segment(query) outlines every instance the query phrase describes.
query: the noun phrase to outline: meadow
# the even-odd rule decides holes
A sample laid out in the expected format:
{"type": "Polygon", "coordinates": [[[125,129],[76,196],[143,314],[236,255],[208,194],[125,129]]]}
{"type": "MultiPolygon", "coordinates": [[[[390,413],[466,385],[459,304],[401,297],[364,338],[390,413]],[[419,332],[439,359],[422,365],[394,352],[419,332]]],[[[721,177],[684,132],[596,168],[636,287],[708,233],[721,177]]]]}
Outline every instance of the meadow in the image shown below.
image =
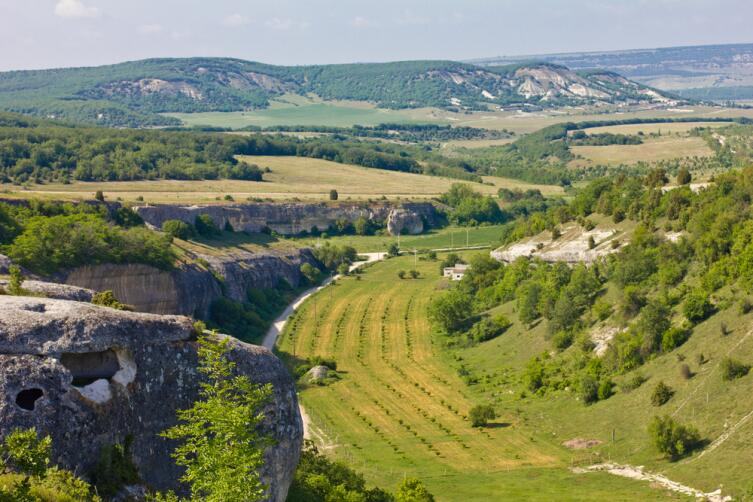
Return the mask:
{"type": "Polygon", "coordinates": [[[438,274],[438,262],[418,260],[419,279],[398,279],[397,272],[414,268],[414,257],[399,257],[368,267],[362,274],[345,278],[310,298],[291,319],[278,342],[277,351],[289,361],[318,356],[335,360],[342,379],[326,386],[310,386],[302,389],[299,397],[309,418],[309,429],[323,450],[363,473],[369,482],[391,489],[403,476],[419,476],[440,501],[495,500],[661,500],[682,498],[644,484],[603,473],[574,474],[569,467],[593,461],[596,457],[584,452],[572,452],[561,446],[562,437],[553,433],[551,427],[517,403],[497,408],[501,415],[485,428],[472,428],[466,417],[471,406],[494,399],[496,392],[480,393],[464,384],[455,367],[462,359],[454,358],[443,346],[443,340],[432,332],[425,314],[432,297],[448,285],[438,274]]]}
{"type": "Polygon", "coordinates": [[[639,162],[652,162],[687,157],[708,157],[714,154],[703,138],[672,135],[646,138],[643,144],[633,145],[581,146],[572,146],[571,150],[574,155],[582,158],[573,160],[570,165],[579,166],[585,166],[597,164],[615,165],[624,164],[633,164],[639,162]]]}
{"type": "MultiPolygon", "coordinates": [[[[169,180],[108,182],[76,182],[68,184],[54,183],[29,185],[24,187],[10,184],[1,185],[3,197],[16,198],[37,197],[68,200],[91,199],[97,191],[103,191],[106,197],[111,200],[119,198],[125,201],[136,201],[139,196],[147,203],[229,203],[224,197],[228,195],[238,202],[244,202],[250,199],[300,200],[329,200],[330,189],[337,189],[340,200],[364,200],[385,197],[389,199],[422,199],[435,197],[447,191],[456,179],[368,168],[303,157],[265,156],[240,157],[247,162],[270,168],[271,172],[265,173],[263,182],[235,180],[203,180],[197,181],[169,180]]],[[[549,195],[563,194],[562,187],[547,185],[537,185],[499,177],[484,177],[484,184],[469,182],[476,191],[493,195],[502,187],[525,190],[535,188],[549,195]]]]}

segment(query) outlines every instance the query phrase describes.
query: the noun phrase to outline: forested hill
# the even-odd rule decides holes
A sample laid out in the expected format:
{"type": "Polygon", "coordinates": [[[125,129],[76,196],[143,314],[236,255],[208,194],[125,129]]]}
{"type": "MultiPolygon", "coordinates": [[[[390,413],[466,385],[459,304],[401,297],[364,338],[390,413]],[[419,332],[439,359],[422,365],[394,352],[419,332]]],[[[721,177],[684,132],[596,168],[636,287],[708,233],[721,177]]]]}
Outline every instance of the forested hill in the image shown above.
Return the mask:
{"type": "Polygon", "coordinates": [[[115,126],[149,126],[174,124],[177,120],[159,115],[163,112],[235,111],[267,107],[271,98],[287,93],[302,94],[313,93],[325,99],[364,100],[386,108],[435,107],[450,109],[483,110],[491,106],[532,105],[545,107],[602,103],[658,103],[672,101],[670,97],[611,72],[601,71],[574,72],[565,67],[547,63],[483,67],[450,61],[430,61],[285,67],[227,58],[190,58],[186,59],[154,59],[97,67],[5,72],[0,74],[0,109],[42,116],[115,126]]]}

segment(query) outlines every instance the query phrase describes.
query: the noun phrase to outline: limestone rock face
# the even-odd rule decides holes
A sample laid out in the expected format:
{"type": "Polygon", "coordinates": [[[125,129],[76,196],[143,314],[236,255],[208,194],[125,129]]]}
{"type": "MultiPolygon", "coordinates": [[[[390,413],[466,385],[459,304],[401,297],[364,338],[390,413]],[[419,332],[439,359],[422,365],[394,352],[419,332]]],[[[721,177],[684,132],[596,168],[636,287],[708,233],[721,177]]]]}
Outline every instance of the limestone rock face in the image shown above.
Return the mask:
{"type": "Polygon", "coordinates": [[[67,273],[61,280],[66,283],[99,291],[111,290],[118,300],[134,307],[137,311],[161,314],[176,314],[207,318],[210,305],[215,300],[225,295],[236,301],[246,301],[246,291],[250,288],[270,288],[276,286],[281,279],[296,288],[301,280],[300,267],[305,262],[314,264],[315,260],[310,250],[305,249],[277,252],[254,253],[238,249],[232,253],[219,256],[207,255],[197,255],[207,264],[208,268],[195,264],[183,265],[172,271],[162,271],[150,266],[137,264],[117,265],[109,264],[80,267],[67,273]],[[221,276],[223,285],[216,278],[221,276]]]}
{"type": "MultiPolygon", "coordinates": [[[[123,441],[127,435],[132,436],[134,461],[145,483],[159,489],[177,488],[180,471],[169,456],[175,444],[156,435],[176,423],[176,410],[188,408],[197,397],[201,378],[197,371],[197,353],[190,319],[183,317],[124,312],[83,303],[51,299],[0,296],[0,436],[18,427],[32,427],[53,437],[53,462],[80,473],[87,473],[96,461],[103,446],[123,441]]],[[[266,349],[233,341],[230,356],[239,371],[258,383],[270,383],[274,386],[273,398],[265,410],[265,430],[276,441],[265,453],[266,461],[262,476],[269,489],[269,501],[284,502],[299,457],[303,431],[293,381],[280,361],[266,349]]]]}
{"type": "Polygon", "coordinates": [[[408,234],[413,235],[421,234],[424,229],[423,221],[420,215],[414,212],[404,208],[395,208],[388,214],[387,225],[388,232],[392,235],[404,235],[408,234]]]}
{"type": "Polygon", "coordinates": [[[160,205],[141,206],[133,208],[151,227],[160,228],[165,221],[173,219],[193,224],[197,216],[204,214],[209,215],[219,228],[229,225],[236,231],[258,233],[268,229],[283,235],[294,235],[303,232],[309,232],[316,228],[323,231],[335,224],[339,220],[346,220],[352,223],[362,217],[372,221],[386,222],[392,210],[401,209],[413,214],[431,224],[437,216],[434,206],[430,203],[411,203],[395,204],[386,202],[369,204],[347,203],[328,204],[322,203],[260,203],[196,206],[160,205]]]}

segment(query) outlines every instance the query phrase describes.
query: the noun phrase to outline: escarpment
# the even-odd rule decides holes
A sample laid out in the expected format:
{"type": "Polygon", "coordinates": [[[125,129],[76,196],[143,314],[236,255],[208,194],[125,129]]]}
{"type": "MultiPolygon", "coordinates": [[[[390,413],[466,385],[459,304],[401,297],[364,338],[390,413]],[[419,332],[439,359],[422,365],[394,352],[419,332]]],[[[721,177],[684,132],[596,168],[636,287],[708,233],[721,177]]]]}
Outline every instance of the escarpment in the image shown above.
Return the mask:
{"type": "Polygon", "coordinates": [[[257,233],[270,230],[282,235],[295,235],[317,229],[323,231],[343,220],[352,223],[361,218],[386,226],[391,234],[418,234],[437,223],[439,217],[433,203],[408,203],[396,204],[385,202],[367,204],[361,203],[258,203],[196,206],[160,205],[138,206],[133,209],[150,225],[160,229],[166,220],[180,220],[193,225],[198,215],[208,214],[219,228],[231,227],[236,231],[257,233]]]}
{"type": "MultiPolygon", "coordinates": [[[[3,297],[0,301],[0,424],[0,434],[4,435],[16,428],[34,428],[53,437],[53,462],[79,473],[88,473],[98,459],[102,448],[132,438],[133,460],[145,484],[161,490],[176,489],[181,472],[169,456],[175,444],[157,434],[176,423],[176,410],[188,408],[197,398],[202,377],[197,371],[197,347],[190,319],[178,316],[164,316],[120,311],[79,302],[25,297],[3,297]]],[[[269,501],[284,502],[300,454],[302,428],[293,381],[280,361],[266,349],[232,340],[229,356],[236,364],[236,370],[258,383],[271,383],[274,389],[272,398],[265,408],[264,431],[275,441],[266,451],[262,478],[269,488],[269,501]]]]}
{"type": "Polygon", "coordinates": [[[69,272],[61,278],[65,283],[98,291],[111,290],[118,300],[132,306],[136,311],[160,314],[175,314],[206,318],[212,302],[223,296],[242,302],[247,300],[246,293],[249,288],[273,288],[283,279],[296,288],[301,280],[300,268],[303,263],[315,263],[315,258],[309,249],[281,251],[250,252],[235,248],[233,252],[217,256],[201,255],[198,263],[182,264],[172,271],[163,271],[150,266],[137,264],[110,264],[83,266],[69,272]]]}

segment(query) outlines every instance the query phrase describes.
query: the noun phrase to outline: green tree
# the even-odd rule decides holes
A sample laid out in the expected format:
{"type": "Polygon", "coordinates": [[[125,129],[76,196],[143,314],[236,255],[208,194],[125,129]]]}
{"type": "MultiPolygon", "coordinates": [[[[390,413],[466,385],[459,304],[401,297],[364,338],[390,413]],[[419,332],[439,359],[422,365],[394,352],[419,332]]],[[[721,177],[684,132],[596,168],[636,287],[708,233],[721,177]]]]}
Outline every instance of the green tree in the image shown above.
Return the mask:
{"type": "Polygon", "coordinates": [[[221,235],[221,232],[219,228],[208,214],[199,214],[195,219],[194,226],[199,235],[206,238],[209,238],[221,235]]]}
{"type": "Polygon", "coordinates": [[[472,313],[472,297],[464,291],[456,288],[438,297],[430,304],[428,313],[430,320],[436,324],[439,328],[448,333],[454,333],[461,329],[465,324],[467,319],[472,313]]]}
{"type": "Polygon", "coordinates": [[[398,486],[395,496],[395,502],[434,502],[435,498],[428,490],[423,483],[423,482],[415,478],[405,478],[398,486]]]}
{"type": "Polygon", "coordinates": [[[679,169],[677,176],[677,185],[686,185],[690,183],[692,179],[691,173],[687,167],[684,166],[679,169]]]}
{"type": "Polygon", "coordinates": [[[387,254],[390,256],[397,256],[401,253],[397,244],[397,243],[392,242],[388,247],[387,254]]]}
{"type": "Polygon", "coordinates": [[[207,380],[201,386],[198,399],[191,408],[178,411],[179,424],[163,432],[162,436],[181,442],[172,455],[178,465],[186,469],[181,481],[190,485],[192,498],[214,502],[245,502],[263,500],[266,488],[260,479],[259,471],[264,464],[264,450],[271,444],[271,440],[259,431],[265,417],[262,410],[271,397],[272,389],[271,384],[261,385],[252,383],[246,375],[235,375],[235,365],[228,357],[230,338],[218,339],[201,337],[198,342],[199,371],[207,380]]]}
{"type": "Polygon", "coordinates": [[[331,189],[329,193],[329,200],[334,201],[338,200],[339,196],[338,191],[335,189],[331,189]]]}
{"type": "Polygon", "coordinates": [[[370,222],[365,216],[361,216],[357,218],[353,224],[354,230],[357,235],[369,235],[371,228],[370,222]]]}
{"type": "Polygon", "coordinates": [[[707,294],[699,289],[688,294],[683,305],[683,313],[689,321],[696,323],[706,319],[714,310],[713,306],[710,302],[707,294]]]}
{"type": "Polygon", "coordinates": [[[659,381],[652,392],[651,397],[651,402],[653,406],[662,406],[671,399],[675,392],[667,385],[663,381],[659,381]]]}
{"type": "Polygon", "coordinates": [[[101,202],[104,202],[105,198],[103,193],[101,190],[97,190],[95,194],[95,199],[101,202]]]}
{"type": "Polygon", "coordinates": [[[487,425],[489,421],[496,418],[496,413],[492,405],[476,405],[469,410],[469,417],[472,427],[482,427],[487,425]]]}

